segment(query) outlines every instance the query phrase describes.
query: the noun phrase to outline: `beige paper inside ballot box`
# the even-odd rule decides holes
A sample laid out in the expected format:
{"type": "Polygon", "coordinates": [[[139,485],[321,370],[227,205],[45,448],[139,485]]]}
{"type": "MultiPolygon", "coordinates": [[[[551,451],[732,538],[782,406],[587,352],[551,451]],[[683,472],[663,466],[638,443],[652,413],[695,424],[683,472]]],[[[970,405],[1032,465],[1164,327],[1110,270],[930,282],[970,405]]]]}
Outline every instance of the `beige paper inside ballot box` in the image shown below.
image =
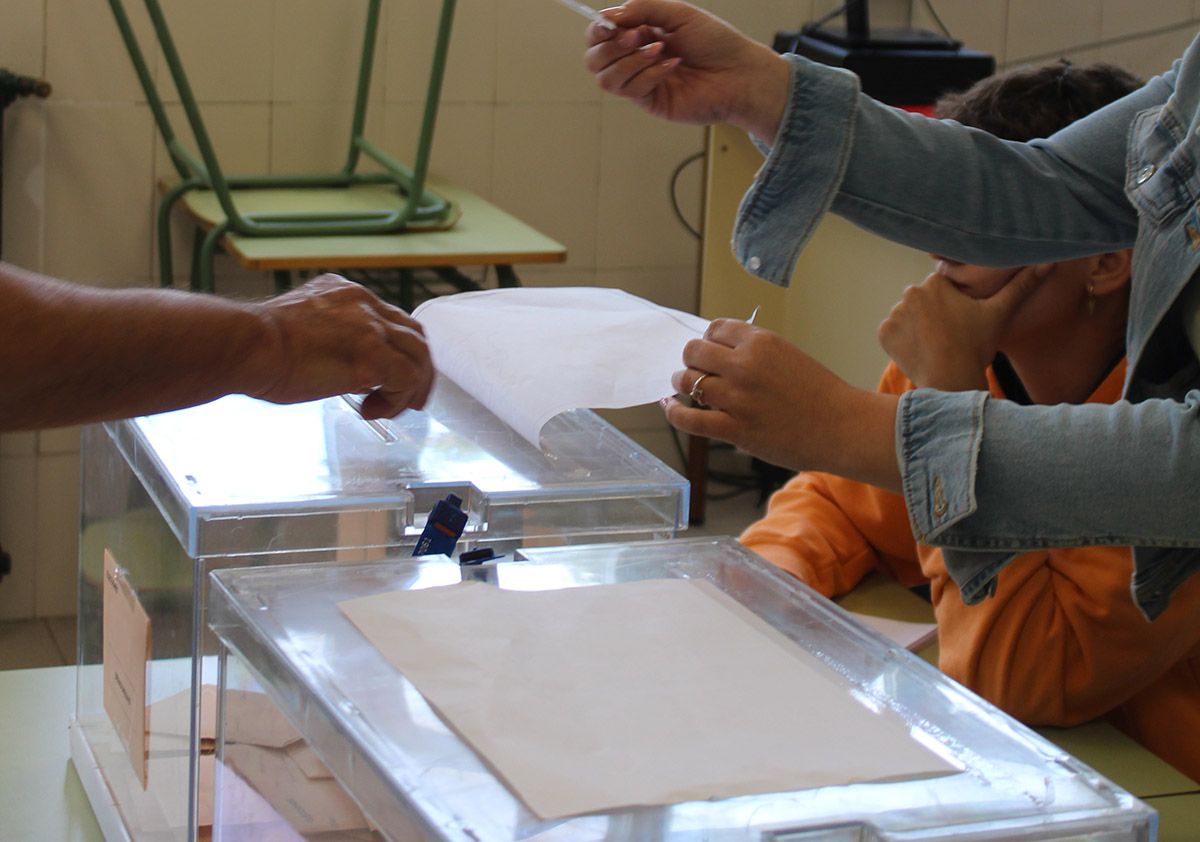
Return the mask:
{"type": "Polygon", "coordinates": [[[539,818],[547,819],[627,808],[855,783],[927,777],[957,772],[958,768],[916,741],[898,715],[866,707],[821,664],[743,606],[705,581],[665,579],[544,591],[512,591],[476,583],[386,593],[339,603],[345,614],[539,818]]]}

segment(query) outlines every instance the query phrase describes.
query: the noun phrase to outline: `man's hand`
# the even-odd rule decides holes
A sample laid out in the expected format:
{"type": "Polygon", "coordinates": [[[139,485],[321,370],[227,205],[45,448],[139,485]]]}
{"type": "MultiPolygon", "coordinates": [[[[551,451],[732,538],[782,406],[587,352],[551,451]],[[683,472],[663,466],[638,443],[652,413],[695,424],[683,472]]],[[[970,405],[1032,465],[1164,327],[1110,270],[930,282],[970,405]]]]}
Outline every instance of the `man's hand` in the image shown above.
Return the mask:
{"type": "Polygon", "coordinates": [[[711,323],[703,339],[690,341],[684,348],[683,361],[688,367],[672,376],[673,387],[681,394],[689,394],[699,376],[706,375],[701,385],[706,408],[692,408],[671,397],[663,402],[668,421],[683,432],[728,441],[765,461],[799,470],[826,470],[893,490],[900,488],[894,445],[896,397],[855,389],[779,335],[737,320],[719,319],[711,323]]]}
{"type": "Polygon", "coordinates": [[[619,28],[613,31],[592,23],[588,29],[585,63],[604,90],[633,101],[649,113],[671,121],[703,125],[729,121],[769,144],[774,140],[786,103],[790,74],[788,62],[765,45],[748,38],[717,17],[678,0],[631,0],[623,5],[603,12],[619,28]]]}
{"type": "Polygon", "coordinates": [[[258,305],[274,339],[254,361],[262,382],[271,384],[253,395],[277,403],[295,403],[341,393],[366,394],[361,410],[365,418],[393,417],[408,408],[422,408],[433,386],[434,369],[421,326],[404,311],[386,303],[361,286],[335,275],[323,275],[296,289],[258,305]]]}
{"type": "Polygon", "coordinates": [[[950,391],[984,390],[988,389],[986,373],[1015,312],[1050,272],[1050,264],[1023,268],[991,297],[974,299],[958,289],[951,280],[940,274],[931,274],[921,285],[908,287],[877,331],[880,344],[910,380],[918,386],[950,391]]]}

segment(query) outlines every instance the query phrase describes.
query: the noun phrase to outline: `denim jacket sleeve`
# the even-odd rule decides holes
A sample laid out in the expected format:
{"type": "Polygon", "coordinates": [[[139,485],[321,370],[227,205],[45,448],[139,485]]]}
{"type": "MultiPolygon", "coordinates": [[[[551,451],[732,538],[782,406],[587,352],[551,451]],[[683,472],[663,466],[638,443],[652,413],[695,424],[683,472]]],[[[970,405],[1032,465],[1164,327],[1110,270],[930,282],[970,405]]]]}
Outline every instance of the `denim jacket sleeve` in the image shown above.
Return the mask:
{"type": "Polygon", "coordinates": [[[860,94],[855,75],[790,55],[793,68],[789,100],[778,135],[739,210],[733,244],[735,256],[752,273],[779,285],[788,284],[798,255],[823,213],[830,209],[869,230],[920,249],[983,265],[1010,265],[1071,258],[1132,245],[1137,233],[1137,214],[1124,192],[1128,129],[1134,115],[1164,101],[1172,90],[1174,70],[1129,96],[1077,122],[1048,140],[1023,144],[1000,140],[985,132],[891,108],[860,94]]]}
{"type": "Polygon", "coordinates": [[[946,565],[968,603],[987,596],[998,570],[1021,551],[1034,548],[1110,545],[1135,547],[1136,570],[1131,590],[1148,617],[1162,612],[1175,585],[1200,568],[1197,553],[1185,551],[1200,547],[1200,524],[1194,514],[1200,486],[1200,391],[1189,391],[1182,402],[1159,399],[1131,403],[1042,406],[1021,406],[977,392],[947,393],[922,388],[903,395],[897,413],[897,447],[904,494],[913,532],[919,541],[942,546],[946,565]]]}
{"type": "MultiPolygon", "coordinates": [[[[790,99],[778,136],[743,203],[734,234],[734,252],[749,271],[778,284],[788,283],[799,251],[827,208],[883,236],[968,262],[1005,266],[1068,258],[1131,245],[1138,234],[1138,212],[1125,193],[1129,127],[1137,114],[1162,104],[1173,91],[1178,67],[1131,95],[1044,141],[1013,144],[979,131],[899,111],[862,96],[852,75],[790,56],[794,68],[790,99]]],[[[1135,545],[1137,566],[1132,590],[1149,617],[1162,610],[1173,587],[1199,565],[1200,519],[1190,515],[1200,487],[1200,392],[1189,392],[1185,401],[1164,400],[1075,407],[1022,407],[978,393],[945,393],[920,389],[901,398],[896,423],[897,457],[914,534],[922,541],[943,546],[947,568],[969,603],[986,596],[998,570],[1021,549],[1092,544],[1135,545]],[[1188,505],[1161,505],[1182,495],[1188,505]]]]}

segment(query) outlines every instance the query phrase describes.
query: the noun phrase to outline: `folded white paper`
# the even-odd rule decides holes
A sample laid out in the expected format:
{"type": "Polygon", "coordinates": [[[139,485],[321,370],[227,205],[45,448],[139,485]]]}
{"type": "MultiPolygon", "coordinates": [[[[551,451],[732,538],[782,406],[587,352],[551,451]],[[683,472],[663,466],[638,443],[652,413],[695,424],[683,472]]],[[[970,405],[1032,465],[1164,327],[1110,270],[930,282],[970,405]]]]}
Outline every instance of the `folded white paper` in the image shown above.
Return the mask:
{"type": "Polygon", "coordinates": [[[563,288],[510,288],[436,297],[420,305],[413,314],[423,327],[438,369],[537,447],[544,423],[564,411],[577,408],[619,408],[654,402],[673,393],[670,376],[683,367],[682,350],[688,340],[701,337],[709,322],[697,316],[660,306],[618,289],[567,287],[563,288]]]}

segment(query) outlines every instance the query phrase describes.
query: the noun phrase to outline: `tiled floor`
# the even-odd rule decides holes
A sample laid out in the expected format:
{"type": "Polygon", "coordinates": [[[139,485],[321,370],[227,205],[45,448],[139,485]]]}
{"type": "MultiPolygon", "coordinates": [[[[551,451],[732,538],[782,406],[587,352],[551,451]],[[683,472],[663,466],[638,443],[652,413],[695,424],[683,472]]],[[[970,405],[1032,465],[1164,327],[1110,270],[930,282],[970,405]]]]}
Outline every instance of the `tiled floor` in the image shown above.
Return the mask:
{"type": "MultiPolygon", "coordinates": [[[[75,660],[76,623],[74,617],[56,617],[0,622],[0,669],[22,669],[73,664],[75,660]]],[[[710,487],[710,496],[707,506],[705,524],[691,526],[684,535],[736,535],[761,513],[755,505],[759,494],[752,490],[739,493],[732,497],[722,498],[730,491],[729,487],[714,483],[710,487]]],[[[739,474],[745,467],[735,463],[732,469],[739,474]]],[[[728,466],[728,456],[721,461],[728,466]]]]}

